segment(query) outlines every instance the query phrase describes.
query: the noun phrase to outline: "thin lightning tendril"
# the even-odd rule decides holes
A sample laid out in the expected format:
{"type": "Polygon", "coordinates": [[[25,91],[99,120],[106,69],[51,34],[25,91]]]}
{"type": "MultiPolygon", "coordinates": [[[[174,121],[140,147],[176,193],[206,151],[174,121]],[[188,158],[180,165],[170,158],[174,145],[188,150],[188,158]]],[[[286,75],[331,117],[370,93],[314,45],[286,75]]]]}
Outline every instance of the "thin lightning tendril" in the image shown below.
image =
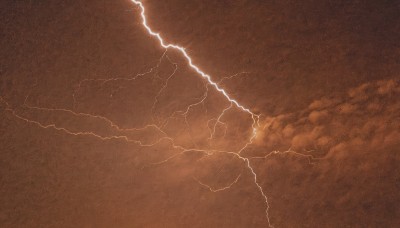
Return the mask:
{"type": "Polygon", "coordinates": [[[201,185],[203,186],[212,192],[216,193],[217,192],[223,191],[229,189],[235,184],[236,184],[241,176],[241,174],[239,174],[234,181],[230,184],[224,187],[220,188],[214,188],[202,182],[198,179],[194,177],[192,178],[195,180],[201,185]]]}

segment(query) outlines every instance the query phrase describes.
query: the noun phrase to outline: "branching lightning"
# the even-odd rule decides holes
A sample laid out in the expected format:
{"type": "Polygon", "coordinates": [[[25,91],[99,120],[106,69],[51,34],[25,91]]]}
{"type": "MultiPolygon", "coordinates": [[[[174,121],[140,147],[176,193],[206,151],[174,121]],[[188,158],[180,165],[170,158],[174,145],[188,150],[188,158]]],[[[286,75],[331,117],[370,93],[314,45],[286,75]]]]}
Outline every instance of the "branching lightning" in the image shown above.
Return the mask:
{"type": "MultiPolygon", "coordinates": [[[[177,50],[184,56],[188,63],[190,67],[209,83],[212,86],[219,92],[232,104],[236,105],[241,110],[250,114],[253,120],[252,129],[252,134],[249,140],[243,148],[237,153],[236,153],[238,157],[244,161],[251,172],[254,178],[254,182],[258,188],[264,199],[266,204],[266,215],[268,222],[269,226],[272,227],[270,221],[268,212],[269,206],[268,199],[259,183],[258,184],[257,175],[254,171],[250,163],[250,160],[239,155],[247,146],[253,143],[253,141],[257,134],[257,128],[259,125],[259,115],[255,114],[249,109],[240,104],[239,102],[229,96],[227,92],[223,89],[215,82],[211,78],[211,76],[203,72],[198,66],[193,63],[192,59],[183,47],[174,44],[166,43],[159,33],[153,31],[147,23],[145,8],[142,2],[136,0],[132,0],[132,2],[140,7],[141,13],[142,24],[149,34],[154,37],[157,38],[162,48],[167,49],[171,48],[177,50]]],[[[218,119],[217,118],[217,124],[220,118],[226,110],[225,109],[218,119]]],[[[187,113],[191,106],[189,106],[186,113],[187,113]]],[[[199,103],[203,101],[201,100],[199,103]]],[[[197,105],[197,103],[193,105],[197,105]]]]}
{"type": "MultiPolygon", "coordinates": [[[[110,129],[112,133],[100,133],[93,131],[82,131],[72,130],[65,126],[54,123],[43,123],[37,120],[30,119],[23,114],[20,114],[18,109],[11,105],[2,97],[0,97],[0,104],[4,104],[4,110],[8,112],[19,120],[43,129],[50,129],[70,135],[77,136],[93,137],[99,140],[117,140],[136,144],[143,147],[151,147],[163,142],[167,142],[170,147],[179,151],[179,152],[159,161],[151,163],[143,168],[164,164],[186,153],[191,153],[195,152],[205,154],[202,158],[210,156],[214,154],[225,154],[242,161],[252,178],[254,184],[262,198],[265,205],[265,214],[269,227],[273,227],[270,221],[269,212],[269,204],[267,196],[262,187],[252,166],[251,161],[254,159],[266,159],[274,155],[279,155],[290,154],[302,157],[308,159],[310,164],[318,158],[293,151],[290,149],[284,152],[274,151],[264,156],[256,157],[245,157],[241,153],[249,147],[253,142],[257,135],[257,131],[260,126],[260,116],[247,108],[229,95],[220,85],[225,81],[243,75],[247,75],[249,72],[243,72],[222,78],[220,81],[216,82],[212,80],[211,76],[203,72],[200,67],[194,64],[191,58],[184,48],[178,45],[168,43],[163,39],[159,33],[153,31],[147,23],[144,4],[138,0],[130,0],[140,8],[141,23],[150,36],[155,37],[159,42],[161,48],[165,49],[157,63],[152,67],[146,71],[127,78],[122,77],[98,79],[82,79],[72,93],[73,104],[72,109],[62,108],[50,108],[31,105],[29,101],[30,91],[21,107],[25,110],[30,110],[40,112],[51,112],[57,114],[61,113],[70,115],[76,118],[89,118],[93,120],[100,121],[110,129]],[[79,92],[84,84],[94,82],[103,85],[114,82],[126,81],[130,82],[153,73],[157,79],[162,81],[161,86],[156,93],[151,107],[151,111],[153,123],[143,126],[135,128],[125,128],[120,126],[109,118],[100,115],[76,111],[76,107],[78,102],[77,97],[79,92]],[[175,139],[166,133],[165,129],[170,120],[178,116],[183,118],[190,135],[190,128],[188,116],[195,107],[204,103],[211,89],[215,89],[218,93],[224,97],[229,105],[225,107],[212,119],[207,118],[207,125],[209,132],[208,141],[215,140],[216,130],[218,125],[222,125],[225,130],[224,137],[228,128],[227,123],[223,122],[223,118],[227,112],[235,108],[249,115],[252,119],[251,127],[252,131],[246,142],[238,151],[233,151],[219,150],[207,148],[199,148],[194,141],[193,147],[178,145],[175,139]],[[168,86],[169,81],[173,78],[178,69],[178,64],[173,62],[169,57],[167,53],[169,49],[177,50],[185,59],[189,67],[203,79],[205,91],[192,103],[187,106],[182,110],[175,111],[165,119],[160,120],[156,114],[156,107],[160,101],[159,99],[165,91],[168,86]],[[128,132],[141,132],[150,129],[154,130],[159,137],[151,142],[144,141],[131,136],[128,132]],[[163,79],[157,74],[159,70],[161,63],[165,58],[173,67],[173,71],[163,79]]],[[[245,175],[239,174],[232,182],[224,187],[216,188],[205,183],[194,177],[193,178],[197,183],[206,188],[212,192],[220,192],[229,189],[236,184],[245,175]]]]}

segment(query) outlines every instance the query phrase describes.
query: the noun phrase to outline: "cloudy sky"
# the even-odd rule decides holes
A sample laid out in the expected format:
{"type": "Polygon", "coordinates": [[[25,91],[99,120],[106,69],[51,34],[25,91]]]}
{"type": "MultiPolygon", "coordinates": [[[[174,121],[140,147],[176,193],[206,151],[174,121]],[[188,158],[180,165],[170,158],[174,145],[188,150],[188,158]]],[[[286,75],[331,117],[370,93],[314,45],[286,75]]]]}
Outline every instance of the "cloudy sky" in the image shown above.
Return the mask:
{"type": "Polygon", "coordinates": [[[143,28],[139,7],[128,0],[98,1],[15,1],[0,1],[0,140],[0,227],[313,227],[400,227],[400,44],[400,5],[398,1],[234,0],[163,0],[142,0],[149,25],[168,42],[181,45],[201,70],[207,73],[233,99],[251,111],[252,115],[235,106],[190,67],[180,51],[170,49],[166,50],[143,28]]]}

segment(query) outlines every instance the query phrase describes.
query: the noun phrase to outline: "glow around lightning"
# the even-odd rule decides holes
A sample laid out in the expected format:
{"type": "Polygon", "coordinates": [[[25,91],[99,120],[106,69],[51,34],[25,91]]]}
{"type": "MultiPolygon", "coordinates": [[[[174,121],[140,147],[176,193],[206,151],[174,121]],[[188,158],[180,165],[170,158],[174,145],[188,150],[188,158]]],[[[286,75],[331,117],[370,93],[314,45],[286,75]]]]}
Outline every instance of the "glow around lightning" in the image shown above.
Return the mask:
{"type": "Polygon", "coordinates": [[[158,39],[161,46],[166,49],[170,48],[175,49],[181,52],[188,62],[189,66],[194,70],[202,77],[208,81],[210,85],[211,85],[218,91],[226,97],[229,101],[233,103],[239,108],[246,112],[247,112],[253,116],[259,117],[255,114],[252,111],[240,104],[234,99],[229,96],[224,89],[220,88],[217,83],[212,80],[210,75],[207,74],[202,71],[199,67],[194,64],[193,63],[191,58],[183,47],[173,44],[166,43],[163,39],[160,34],[155,32],[148,26],[145,13],[145,8],[141,1],[133,0],[132,1],[133,3],[137,5],[141,8],[141,12],[142,24],[151,36],[153,36],[157,38],[158,39]]]}
{"type": "Polygon", "coordinates": [[[273,227],[270,222],[269,215],[268,216],[269,205],[267,197],[264,192],[262,188],[259,184],[257,180],[257,175],[254,171],[250,164],[249,159],[244,157],[240,156],[240,154],[247,146],[251,144],[256,136],[257,132],[257,128],[259,124],[259,115],[257,115],[247,108],[242,105],[237,101],[229,96],[227,92],[224,89],[220,88],[218,84],[211,79],[211,76],[202,71],[197,65],[193,64],[192,59],[183,47],[175,44],[166,43],[159,33],[153,31],[147,23],[145,8],[142,2],[137,0],[131,0],[132,2],[140,7],[141,13],[142,24],[149,34],[154,37],[157,38],[162,48],[168,49],[171,48],[177,50],[185,57],[188,62],[189,66],[195,71],[220,93],[229,101],[234,104],[240,109],[248,113],[252,116],[253,122],[252,128],[253,128],[252,134],[249,141],[239,152],[234,154],[244,161],[251,172],[254,179],[254,182],[264,199],[267,206],[266,211],[266,215],[268,222],[269,227],[273,227]]]}

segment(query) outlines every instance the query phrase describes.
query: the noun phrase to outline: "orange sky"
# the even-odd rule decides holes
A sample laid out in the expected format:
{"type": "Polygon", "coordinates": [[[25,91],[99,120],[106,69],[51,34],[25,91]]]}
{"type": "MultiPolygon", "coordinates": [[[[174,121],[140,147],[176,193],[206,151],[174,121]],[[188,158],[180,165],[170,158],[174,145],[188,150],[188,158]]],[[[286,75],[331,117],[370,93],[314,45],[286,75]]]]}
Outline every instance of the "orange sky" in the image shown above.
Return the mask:
{"type": "Polygon", "coordinates": [[[149,35],[141,24],[140,9],[129,0],[113,1],[24,1],[0,2],[1,51],[0,86],[0,162],[0,227],[269,227],[268,220],[275,227],[398,227],[400,223],[400,172],[399,167],[400,111],[399,50],[400,26],[399,5],[394,1],[258,1],[254,0],[220,1],[144,0],[149,25],[167,41],[181,45],[197,65],[234,99],[260,117],[258,126],[253,124],[252,116],[233,105],[190,68],[180,52],[161,48],[157,40],[149,35]],[[252,144],[247,145],[252,135],[252,127],[256,127],[257,135],[252,144]]]}

